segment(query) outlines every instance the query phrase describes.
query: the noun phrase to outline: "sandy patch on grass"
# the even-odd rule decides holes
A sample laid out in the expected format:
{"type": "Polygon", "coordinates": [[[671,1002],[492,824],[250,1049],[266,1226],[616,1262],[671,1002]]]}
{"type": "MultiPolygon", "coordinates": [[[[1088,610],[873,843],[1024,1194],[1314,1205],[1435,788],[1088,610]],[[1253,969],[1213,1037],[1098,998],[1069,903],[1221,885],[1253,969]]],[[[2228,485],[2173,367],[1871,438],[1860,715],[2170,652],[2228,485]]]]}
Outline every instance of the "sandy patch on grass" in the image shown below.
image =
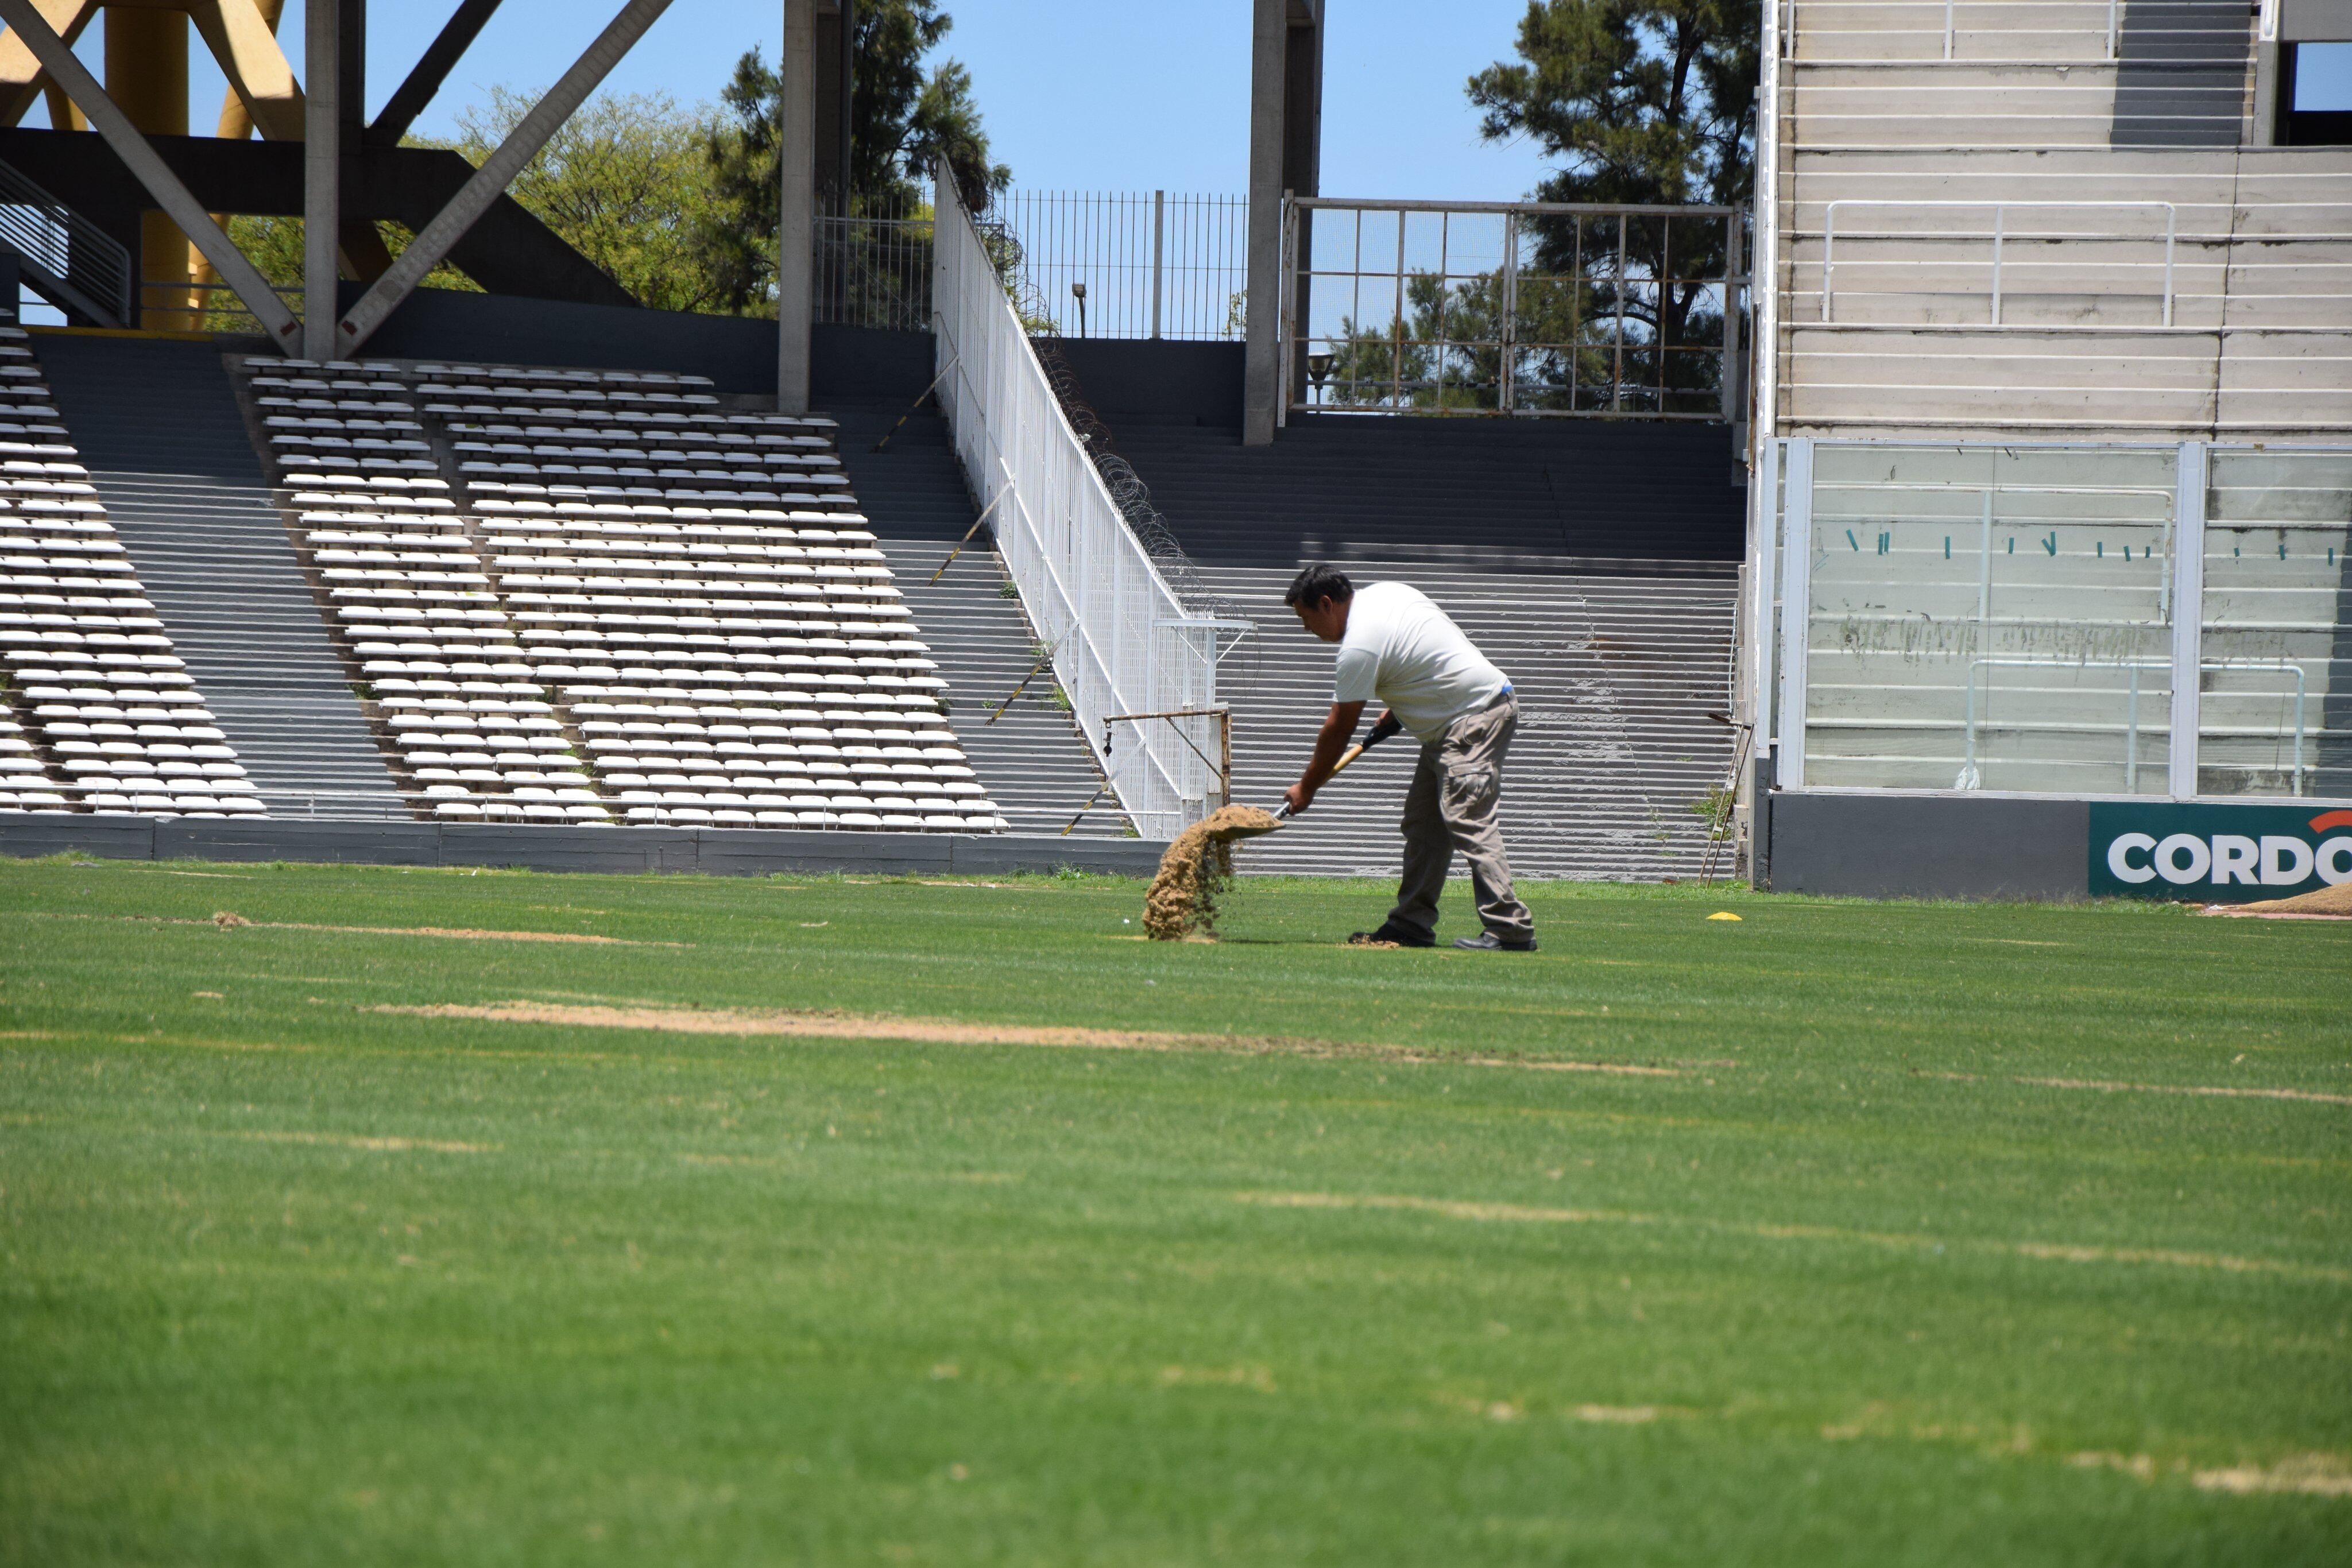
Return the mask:
{"type": "MultiPolygon", "coordinates": [[[[2266,1087],[2148,1084],[2116,1081],[2094,1081],[2019,1076],[2007,1081],[2023,1085],[2105,1092],[2137,1092],[2210,1097],[2251,1098],[2352,1105],[2352,1094],[2266,1087]]],[[[1979,1074],[1932,1071],[1914,1069],[1912,1076],[1947,1082],[1979,1082],[1987,1081],[1979,1074]]]]}
{"type": "Polygon", "coordinates": [[[2012,1082],[2030,1085],[2110,1092],[2131,1092],[2263,1099],[2352,1105],[2352,1095],[2276,1088],[2145,1084],[2133,1082],[2020,1077],[2012,1082]]]}
{"type": "Polygon", "coordinates": [[[2324,887],[2293,897],[2236,904],[2211,904],[2200,911],[2206,915],[2228,916],[2352,918],[2352,882],[2324,887]]]}
{"type": "Polygon", "coordinates": [[[374,1152],[427,1152],[446,1154],[476,1154],[496,1152],[499,1146],[447,1141],[386,1136],[345,1135],[302,1132],[266,1131],[239,1131],[215,1134],[250,1141],[341,1147],[374,1152]]]}
{"type": "Polygon", "coordinates": [[[1163,1386],[1223,1386],[1243,1387],[1264,1393],[1276,1392],[1276,1385],[1269,1368],[1263,1365],[1249,1365],[1226,1368],[1190,1368],[1180,1365],[1169,1365],[1160,1370],[1159,1380],[1163,1386]]]}
{"type": "Polygon", "coordinates": [[[1382,1195],[1348,1195],[1293,1192],[1246,1192],[1234,1194],[1237,1201],[1256,1206],[1281,1208],[1339,1209],[1379,1209],[1423,1212],[1467,1220],[1552,1223],[1648,1223],[1657,1217],[1620,1211],[1588,1210],[1382,1195]]]}
{"type": "Polygon", "coordinates": [[[979,1024],[949,1019],[819,1011],[749,1011],[633,1006],[578,1006],[520,1000],[488,1004],[373,1005],[362,1010],[406,1016],[719,1036],[892,1040],[969,1046],[1024,1046],[1148,1051],[1297,1056],[1315,1059],[1378,1061],[1421,1065],[1515,1069],[1675,1078],[1684,1075],[1675,1069],[1634,1064],[1454,1056],[1381,1045],[1274,1037],[1213,1035],[1020,1024],[979,1024]]]}
{"type": "Polygon", "coordinates": [[[2314,1453],[2289,1458],[2271,1467],[2242,1466],[2193,1471],[2191,1479],[2199,1489],[2243,1495],[2256,1493],[2293,1493],[2335,1497],[2352,1496],[2352,1469],[2340,1456],[2314,1453]]]}
{"type": "Polygon", "coordinates": [[[2072,1454],[2066,1462],[2077,1469],[2110,1469],[2149,1483],[2164,1474],[2185,1475],[2198,1490],[2243,1495],[2264,1494],[2294,1494],[2335,1497],[2352,1496],[2352,1469],[2342,1457],[2326,1453],[2308,1453],[2285,1459],[2271,1466],[2245,1465],[2198,1469],[2178,1458],[2166,1466],[2149,1455],[2092,1451],[2072,1454]]]}
{"type": "Polygon", "coordinates": [[[2166,1249],[2146,1249],[1967,1239],[1945,1242],[1930,1236],[1870,1232],[1822,1226],[1726,1221],[1702,1218],[1381,1195],[1245,1191],[1233,1194],[1234,1201],[1256,1207],[1326,1210],[1404,1210],[1474,1221],[1564,1224],[1662,1224],[1685,1226],[1768,1239],[1856,1243],[1938,1255],[1949,1249],[2003,1254],[2041,1260],[2088,1263],[2136,1264],[2266,1274],[2352,1284],[2352,1270],[2279,1260],[2166,1249]]]}
{"type": "Polygon", "coordinates": [[[137,915],[108,915],[26,911],[16,913],[36,918],[123,922],[183,925],[212,925],[219,929],[296,930],[345,934],[421,936],[471,940],[645,946],[678,949],[695,946],[679,942],[619,938],[588,934],[436,927],[376,927],[304,923],[262,922],[249,920],[231,911],[218,911],[207,919],[137,915]]]}

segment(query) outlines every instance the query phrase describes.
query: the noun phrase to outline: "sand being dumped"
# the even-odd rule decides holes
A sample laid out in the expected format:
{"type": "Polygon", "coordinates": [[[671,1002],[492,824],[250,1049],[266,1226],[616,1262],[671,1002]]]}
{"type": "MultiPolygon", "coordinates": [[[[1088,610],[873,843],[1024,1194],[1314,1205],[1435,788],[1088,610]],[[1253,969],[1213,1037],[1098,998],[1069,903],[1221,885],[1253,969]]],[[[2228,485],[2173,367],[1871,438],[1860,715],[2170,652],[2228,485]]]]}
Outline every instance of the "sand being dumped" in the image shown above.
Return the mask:
{"type": "Polygon", "coordinates": [[[1273,831],[1280,823],[1271,813],[1253,807],[1228,805],[1180,833],[1166,851],[1147,895],[1145,924],[1147,935],[1153,940],[1179,940],[1195,933],[1213,933],[1216,895],[1232,876],[1231,845],[1235,840],[1273,831]]]}

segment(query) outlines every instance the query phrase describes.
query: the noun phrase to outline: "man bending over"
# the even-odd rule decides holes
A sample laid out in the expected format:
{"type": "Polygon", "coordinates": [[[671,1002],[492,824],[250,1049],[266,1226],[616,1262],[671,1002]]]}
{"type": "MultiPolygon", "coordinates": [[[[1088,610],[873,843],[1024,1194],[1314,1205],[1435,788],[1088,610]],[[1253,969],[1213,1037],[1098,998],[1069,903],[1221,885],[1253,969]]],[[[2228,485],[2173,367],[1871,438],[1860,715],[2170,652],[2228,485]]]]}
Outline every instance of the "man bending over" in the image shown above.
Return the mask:
{"type": "Polygon", "coordinates": [[[1497,820],[1500,772],[1516,727],[1517,708],[1508,679],[1483,656],[1444,612],[1416,589],[1400,582],[1375,582],[1358,592],[1341,572],[1319,563],[1304,569],[1284,596],[1307,631],[1324,642],[1338,643],[1334,702],[1301,778],[1285,792],[1293,811],[1306,811],[1350,742],[1366,704],[1376,696],[1386,706],[1371,737],[1410,730],[1423,745],[1401,822],[1405,843],[1398,904],[1379,929],[1351,938],[1433,947],[1439,901],[1456,847],[1469,864],[1483,934],[1454,942],[1461,948],[1533,952],[1536,946],[1529,910],[1516,898],[1497,820]]]}

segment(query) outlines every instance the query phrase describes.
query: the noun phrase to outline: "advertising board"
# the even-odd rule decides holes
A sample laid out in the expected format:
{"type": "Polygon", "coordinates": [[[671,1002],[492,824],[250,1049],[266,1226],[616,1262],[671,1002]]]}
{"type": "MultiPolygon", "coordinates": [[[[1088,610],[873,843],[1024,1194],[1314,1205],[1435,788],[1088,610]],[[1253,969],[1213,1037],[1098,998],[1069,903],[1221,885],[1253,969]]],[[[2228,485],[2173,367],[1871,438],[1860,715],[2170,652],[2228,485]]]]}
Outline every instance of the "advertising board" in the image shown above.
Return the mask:
{"type": "Polygon", "coordinates": [[[2352,810],[2313,805],[2091,801],[2087,881],[2092,896],[2126,896],[2214,904],[2279,899],[2352,882],[2352,810]]]}

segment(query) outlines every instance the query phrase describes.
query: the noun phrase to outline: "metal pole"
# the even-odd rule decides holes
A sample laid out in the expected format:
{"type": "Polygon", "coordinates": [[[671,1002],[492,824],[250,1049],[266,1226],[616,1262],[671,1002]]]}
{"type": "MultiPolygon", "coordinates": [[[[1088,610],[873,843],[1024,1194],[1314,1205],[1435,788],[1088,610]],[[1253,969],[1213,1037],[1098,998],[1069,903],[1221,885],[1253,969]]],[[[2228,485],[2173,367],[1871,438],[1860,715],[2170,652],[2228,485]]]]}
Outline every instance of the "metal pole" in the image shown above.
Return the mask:
{"type": "Polygon", "coordinates": [[[1618,215],[1620,231],[1615,277],[1616,313],[1614,332],[1611,406],[1612,413],[1622,408],[1624,341],[1623,338],[1629,216],[1622,211],[1618,215]]]}
{"type": "Polygon", "coordinates": [[[2168,759],[2168,792],[2176,800],[2192,798],[2197,792],[2201,655],[2201,601],[2206,490],[2207,446],[2192,441],[2178,447],[2173,538],[2174,573],[2172,642],[2172,688],[2168,759]]]}
{"type": "Polygon", "coordinates": [[[1503,316],[1498,334],[1501,361],[1498,370],[1498,408],[1507,415],[1514,411],[1517,267],[1517,214],[1505,214],[1503,243],[1503,275],[1499,293],[1503,316]]]}
{"type": "Polygon", "coordinates": [[[308,0],[305,8],[305,236],[303,350],[307,358],[323,361],[337,358],[334,329],[338,312],[337,302],[341,117],[340,0],[308,0]]]}
{"type": "Polygon", "coordinates": [[[2168,202],[2166,205],[2167,216],[2167,229],[2165,251],[2163,324],[2168,329],[2174,324],[2174,267],[2177,208],[2168,202]]]}
{"type": "Polygon", "coordinates": [[[1153,195],[1153,238],[1152,243],[1150,338],[1161,338],[1162,312],[1164,225],[1164,190],[1155,189],[1153,195]]]}
{"type": "Polygon", "coordinates": [[[2127,709],[2126,758],[2126,793],[2137,794],[2137,737],[2140,686],[2140,668],[2135,663],[2129,668],[2129,697],[2127,709]]]}
{"type": "Polygon", "coordinates": [[[1736,293],[1742,225],[1738,219],[1728,218],[1725,222],[1726,254],[1722,287],[1722,366],[1719,375],[1719,407],[1727,423],[1738,423],[1741,405],[1738,389],[1739,319],[1736,293]]]}
{"type": "Polygon", "coordinates": [[[2002,305],[2001,301],[2002,287],[2001,274],[2004,232],[2005,208],[1997,203],[1994,207],[1995,218],[1992,255],[1991,308],[1991,324],[1996,327],[2001,324],[2002,305]]]}
{"type": "Polygon", "coordinates": [[[1810,589],[1812,507],[1813,442],[1809,438],[1791,438],[1785,448],[1785,535],[1782,551],[1781,656],[1780,709],[1780,742],[1776,751],[1776,786],[1784,789],[1802,788],[1805,756],[1807,658],[1810,638],[1810,589]]]}

